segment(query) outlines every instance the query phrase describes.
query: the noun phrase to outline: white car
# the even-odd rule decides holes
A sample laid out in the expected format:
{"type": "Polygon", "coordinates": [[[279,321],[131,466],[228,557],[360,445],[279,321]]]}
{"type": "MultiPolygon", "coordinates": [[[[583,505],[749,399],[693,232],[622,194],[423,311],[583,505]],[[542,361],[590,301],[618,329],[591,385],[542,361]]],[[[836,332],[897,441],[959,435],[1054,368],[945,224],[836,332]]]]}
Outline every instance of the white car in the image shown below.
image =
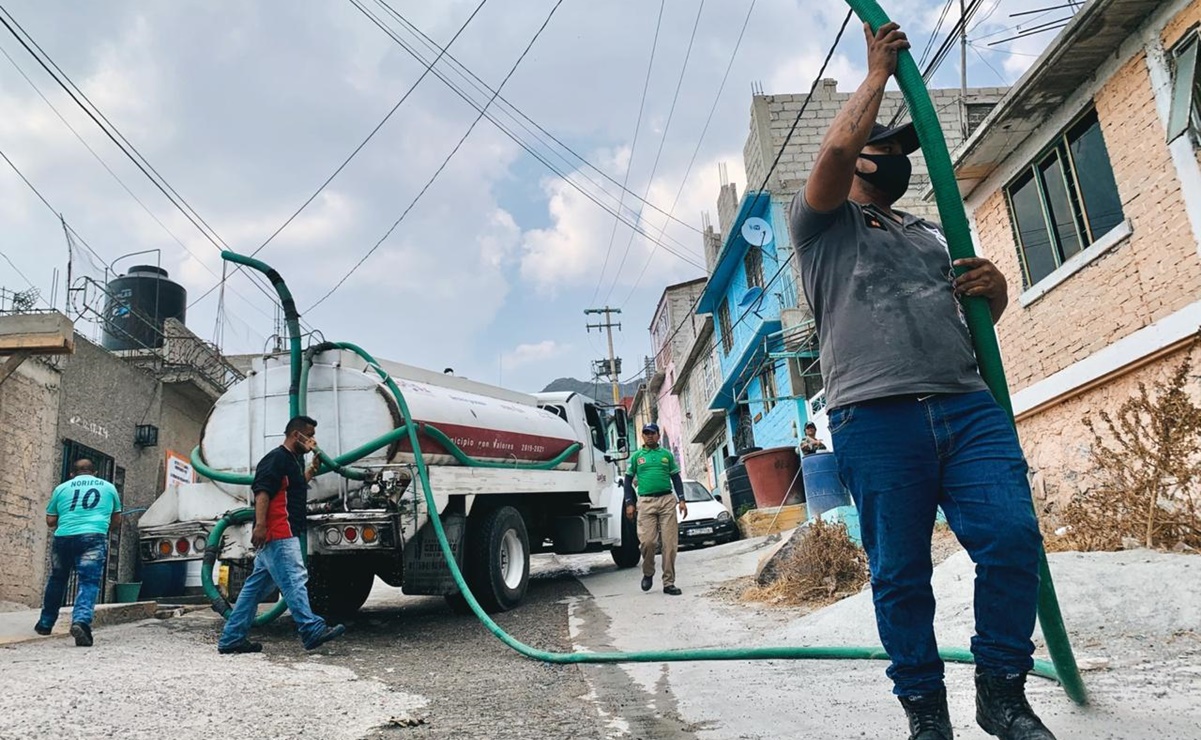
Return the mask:
{"type": "Polygon", "coordinates": [[[701,482],[694,480],[684,480],[685,501],[687,505],[688,513],[686,518],[682,517],[677,508],[677,516],[679,524],[679,545],[684,546],[698,546],[718,544],[738,540],[739,533],[733,518],[720,499],[720,494],[716,498],[701,482]]]}

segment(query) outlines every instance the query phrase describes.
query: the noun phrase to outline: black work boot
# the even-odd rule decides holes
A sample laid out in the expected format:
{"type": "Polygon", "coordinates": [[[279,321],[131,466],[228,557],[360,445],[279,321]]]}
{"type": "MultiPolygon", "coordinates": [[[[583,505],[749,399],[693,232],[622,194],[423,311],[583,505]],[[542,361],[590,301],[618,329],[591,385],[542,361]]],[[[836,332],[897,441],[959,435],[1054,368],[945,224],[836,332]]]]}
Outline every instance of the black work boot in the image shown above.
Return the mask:
{"type": "Polygon", "coordinates": [[[93,637],[90,625],[80,622],[74,622],[70,629],[70,634],[74,637],[76,646],[81,647],[91,647],[93,644],[93,637]]]}
{"type": "Polygon", "coordinates": [[[975,678],[976,687],[977,723],[989,734],[1004,740],[1056,740],[1054,736],[1034,713],[1025,696],[1024,687],[1026,677],[1025,673],[1008,675],[993,675],[977,672],[975,678]]]}
{"type": "Polygon", "coordinates": [[[901,703],[909,720],[910,740],[953,740],[953,732],[949,716],[946,691],[942,690],[918,696],[899,697],[901,703]]]}

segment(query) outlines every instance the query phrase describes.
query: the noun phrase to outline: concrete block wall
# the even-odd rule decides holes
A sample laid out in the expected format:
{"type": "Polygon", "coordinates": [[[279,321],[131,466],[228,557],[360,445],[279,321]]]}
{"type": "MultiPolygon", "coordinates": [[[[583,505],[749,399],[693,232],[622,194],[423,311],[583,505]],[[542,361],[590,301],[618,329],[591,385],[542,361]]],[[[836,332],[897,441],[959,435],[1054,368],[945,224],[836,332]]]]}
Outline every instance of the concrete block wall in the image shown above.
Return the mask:
{"type": "MultiPolygon", "coordinates": [[[[744,162],[748,188],[758,188],[765,180],[768,171],[787,139],[787,144],[766,187],[785,208],[803,187],[825,134],[839,111],[852,92],[838,92],[838,80],[822,79],[790,139],[789,133],[806,98],[806,94],[757,95],[752,98],[750,130],[744,149],[744,162]]],[[[913,174],[909,191],[895,206],[899,209],[937,222],[938,218],[936,203],[923,197],[931,182],[921,151],[912,154],[913,174]]],[[[959,89],[933,89],[930,95],[938,115],[948,147],[952,151],[963,142],[959,89]]],[[[998,102],[1009,89],[1002,87],[969,88],[965,101],[968,106],[987,106],[998,102]]],[[[886,125],[903,104],[903,96],[899,91],[885,92],[878,120],[886,125]]],[[[797,287],[801,281],[794,259],[791,274],[797,287]]],[[[804,303],[804,295],[798,290],[797,301],[804,303]]],[[[859,81],[849,81],[848,86],[857,86],[859,81]]]]}
{"type": "MultiPolygon", "coordinates": [[[[787,138],[788,144],[766,187],[775,197],[787,203],[803,187],[825,134],[841,107],[852,93],[838,91],[838,81],[824,78],[817,88],[791,138],[787,137],[806,97],[805,93],[784,95],[757,95],[752,99],[750,132],[743,152],[748,188],[758,188],[787,138]]],[[[949,149],[953,150],[963,142],[958,89],[935,89],[930,91],[949,149]]],[[[898,208],[932,219],[938,219],[934,202],[920,199],[929,184],[928,173],[921,153],[913,154],[913,176],[909,194],[898,203],[898,208]]],[[[1001,87],[969,88],[966,102],[970,106],[996,103],[1008,89],[1001,87]]],[[[901,92],[885,92],[878,121],[888,123],[903,103],[901,92]]]]}
{"type": "Polygon", "coordinates": [[[45,508],[52,490],[59,482],[59,452],[55,434],[58,423],[62,377],[55,360],[30,358],[0,385],[0,489],[0,600],[35,606],[39,604],[46,575],[48,529],[45,525],[45,508]]]}

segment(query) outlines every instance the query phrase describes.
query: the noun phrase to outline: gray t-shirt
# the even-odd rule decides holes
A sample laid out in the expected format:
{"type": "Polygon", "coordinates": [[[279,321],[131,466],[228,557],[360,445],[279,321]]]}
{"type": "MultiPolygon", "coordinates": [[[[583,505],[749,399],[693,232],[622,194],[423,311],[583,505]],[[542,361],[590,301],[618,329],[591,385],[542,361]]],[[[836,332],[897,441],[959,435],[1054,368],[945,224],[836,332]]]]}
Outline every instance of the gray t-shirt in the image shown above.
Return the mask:
{"type": "Polygon", "coordinates": [[[832,408],[895,395],[969,392],[987,389],[979,374],[968,330],[952,286],[953,272],[945,238],[937,225],[905,213],[899,224],[872,206],[862,206],[849,200],[828,214],[815,211],[805,201],[803,191],[793,199],[788,222],[799,261],[804,291],[814,313],[828,406],[832,408]]]}

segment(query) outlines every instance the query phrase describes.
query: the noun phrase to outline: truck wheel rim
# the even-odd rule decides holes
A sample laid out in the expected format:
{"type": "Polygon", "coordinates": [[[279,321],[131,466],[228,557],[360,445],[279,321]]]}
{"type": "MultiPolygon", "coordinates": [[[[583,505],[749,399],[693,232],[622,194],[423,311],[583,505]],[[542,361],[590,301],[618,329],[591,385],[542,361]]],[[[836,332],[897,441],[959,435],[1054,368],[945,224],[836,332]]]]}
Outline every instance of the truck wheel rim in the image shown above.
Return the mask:
{"type": "Polygon", "coordinates": [[[519,538],[516,531],[512,529],[507,529],[503,536],[500,549],[500,569],[503,582],[509,589],[516,590],[520,585],[524,575],[524,552],[519,538]]]}

